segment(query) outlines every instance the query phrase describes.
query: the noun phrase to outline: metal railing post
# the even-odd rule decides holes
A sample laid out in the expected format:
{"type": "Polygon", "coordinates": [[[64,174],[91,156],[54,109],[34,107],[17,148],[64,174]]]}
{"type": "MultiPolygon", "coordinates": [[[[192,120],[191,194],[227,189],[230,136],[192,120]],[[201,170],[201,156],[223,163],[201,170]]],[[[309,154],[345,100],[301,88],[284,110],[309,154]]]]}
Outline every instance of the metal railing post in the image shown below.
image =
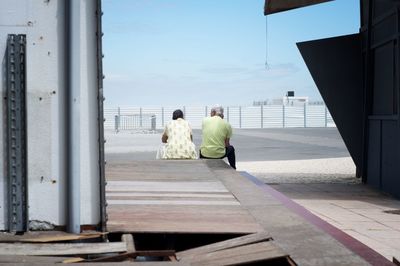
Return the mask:
{"type": "Polygon", "coordinates": [[[142,125],[142,107],[140,107],[140,108],[139,112],[140,110],[139,117],[139,124],[141,129],[142,125]]]}
{"type": "Polygon", "coordinates": [[[307,126],[307,116],[306,103],[304,103],[304,113],[303,111],[304,119],[304,128],[308,127],[307,126]]]}
{"type": "Polygon", "coordinates": [[[120,127],[121,113],[120,107],[118,107],[117,111],[117,115],[115,116],[116,118],[115,125],[116,123],[116,132],[119,132],[120,127]]]}
{"type": "Polygon", "coordinates": [[[162,127],[164,127],[164,107],[161,107],[161,113],[162,127]]]}
{"type": "Polygon", "coordinates": [[[261,117],[261,128],[263,128],[263,122],[264,118],[263,111],[263,105],[261,104],[260,108],[261,106],[261,111],[260,109],[261,113],[260,112],[261,116],[260,114],[261,117]]]}
{"type": "Polygon", "coordinates": [[[115,115],[114,124],[115,132],[118,133],[119,129],[118,117],[119,119],[118,115],[115,115]]]}
{"type": "Polygon", "coordinates": [[[242,113],[241,106],[239,106],[239,128],[242,128],[242,113]]]}
{"type": "Polygon", "coordinates": [[[152,115],[150,119],[151,119],[151,130],[154,131],[156,130],[156,115],[152,115]]]}
{"type": "Polygon", "coordinates": [[[209,107],[205,106],[205,117],[209,116],[208,115],[208,108],[209,107]]]}
{"type": "Polygon", "coordinates": [[[185,119],[186,117],[186,108],[187,107],[183,106],[183,113],[185,119]]]}
{"type": "Polygon", "coordinates": [[[326,104],[325,106],[324,104],[325,110],[325,127],[327,127],[328,122],[327,121],[328,117],[326,104]]]}
{"type": "Polygon", "coordinates": [[[283,113],[282,111],[283,115],[282,118],[283,128],[285,128],[285,105],[283,105],[283,113]]]}
{"type": "Polygon", "coordinates": [[[227,106],[227,120],[229,123],[229,106],[227,106]]]}

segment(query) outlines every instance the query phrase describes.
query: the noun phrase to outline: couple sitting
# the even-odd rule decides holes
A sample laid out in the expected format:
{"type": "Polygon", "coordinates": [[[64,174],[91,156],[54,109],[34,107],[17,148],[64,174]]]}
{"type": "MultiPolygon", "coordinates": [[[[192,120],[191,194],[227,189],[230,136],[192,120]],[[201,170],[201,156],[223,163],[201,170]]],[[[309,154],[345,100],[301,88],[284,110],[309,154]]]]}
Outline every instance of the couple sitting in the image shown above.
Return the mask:
{"type": "MultiPolygon", "coordinates": [[[[200,150],[200,158],[211,159],[221,159],[227,157],[230,165],[232,168],[236,169],[235,162],[235,152],[234,147],[230,145],[229,141],[232,135],[232,129],[229,123],[224,120],[223,107],[217,106],[211,109],[210,117],[205,118],[202,123],[202,142],[200,150]]],[[[166,159],[197,159],[197,155],[195,146],[193,142],[192,131],[188,122],[183,119],[183,113],[180,109],[173,112],[173,120],[167,123],[162,138],[162,142],[166,144],[160,149],[157,158],[166,159]]]]}

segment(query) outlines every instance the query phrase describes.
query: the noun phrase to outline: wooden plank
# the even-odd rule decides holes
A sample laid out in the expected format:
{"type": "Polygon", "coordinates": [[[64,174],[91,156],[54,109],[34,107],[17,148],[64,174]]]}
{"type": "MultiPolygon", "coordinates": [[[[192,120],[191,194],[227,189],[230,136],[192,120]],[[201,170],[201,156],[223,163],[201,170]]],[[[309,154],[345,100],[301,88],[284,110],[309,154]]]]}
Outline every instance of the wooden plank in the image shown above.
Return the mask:
{"type": "Polygon", "coordinates": [[[88,239],[92,239],[99,238],[108,233],[94,233],[92,234],[81,234],[77,235],[73,234],[60,235],[48,236],[41,236],[33,238],[26,238],[20,239],[20,242],[40,243],[57,242],[70,241],[88,239]]]}
{"type": "Polygon", "coordinates": [[[140,205],[132,206],[112,205],[107,207],[108,219],[107,228],[109,232],[154,232],[161,233],[163,232],[174,233],[255,233],[263,230],[249,213],[239,206],[170,206],[140,205]]]}
{"type": "Polygon", "coordinates": [[[75,257],[73,258],[69,258],[62,261],[62,263],[67,264],[74,263],[83,262],[86,260],[84,259],[79,257],[75,257]]]}
{"type": "Polygon", "coordinates": [[[111,242],[107,243],[66,243],[41,244],[19,243],[10,244],[0,243],[0,255],[16,255],[39,256],[46,256],[69,255],[96,254],[118,252],[127,252],[126,243],[120,242],[111,242]]]}
{"type": "Polygon", "coordinates": [[[270,233],[264,231],[260,232],[230,239],[228,240],[215,243],[179,252],[176,255],[179,260],[188,258],[197,255],[209,253],[217,251],[250,244],[258,243],[264,241],[268,241],[272,239],[270,233]]]}
{"type": "Polygon", "coordinates": [[[203,205],[230,206],[238,206],[241,204],[235,200],[220,200],[216,201],[206,200],[127,200],[123,199],[121,200],[107,200],[107,204],[110,205],[167,205],[171,206],[176,205],[193,205],[198,206],[203,205]]]}
{"type": "MultiPolygon", "coordinates": [[[[196,181],[201,180],[205,181],[210,180],[214,180],[209,177],[213,175],[208,173],[200,173],[193,175],[193,173],[184,173],[186,172],[181,173],[171,172],[171,173],[159,171],[160,172],[154,171],[139,171],[137,172],[133,169],[128,169],[126,170],[114,170],[110,171],[110,170],[106,172],[107,178],[108,181],[112,181],[116,180],[120,181],[139,180],[144,180],[148,181],[157,180],[180,181],[184,180],[185,181],[196,181]]],[[[194,168],[193,171],[197,171],[194,168]]]]}
{"type": "Polygon", "coordinates": [[[224,185],[219,181],[211,181],[213,182],[206,181],[202,182],[194,181],[155,181],[107,181],[106,192],[125,191],[129,191],[136,192],[140,191],[147,192],[204,192],[228,192],[224,185]]]}
{"type": "Polygon", "coordinates": [[[65,260],[70,258],[67,257],[53,257],[49,256],[47,257],[43,256],[37,257],[38,256],[33,256],[17,255],[19,256],[13,255],[0,255],[0,264],[5,264],[9,265],[11,263],[19,264],[20,263],[42,264],[57,263],[61,263],[65,260]]]}
{"type": "Polygon", "coordinates": [[[221,193],[204,193],[206,192],[200,193],[172,193],[174,192],[169,193],[149,192],[151,193],[143,192],[108,192],[106,197],[111,199],[115,197],[123,197],[150,198],[204,198],[224,198],[222,199],[231,198],[236,198],[230,193],[223,192],[221,193]]]}
{"type": "Polygon", "coordinates": [[[134,161],[123,163],[118,163],[114,162],[106,165],[106,174],[107,180],[150,180],[154,179],[173,180],[197,180],[199,179],[204,180],[212,178],[212,173],[208,167],[200,161],[193,160],[189,161],[164,161],[134,161]]]}
{"type": "Polygon", "coordinates": [[[258,243],[227,249],[217,251],[210,253],[197,255],[189,259],[191,265],[196,266],[205,266],[234,265],[247,264],[266,261],[273,259],[289,257],[287,256],[289,255],[279,248],[269,241],[265,242],[258,243]]]}
{"type": "Polygon", "coordinates": [[[127,252],[130,253],[131,253],[136,251],[135,245],[132,234],[123,234],[121,237],[121,241],[125,243],[126,243],[127,248],[127,252]]]}
{"type": "Polygon", "coordinates": [[[164,257],[168,258],[175,255],[175,251],[173,250],[156,250],[154,251],[143,251],[127,252],[122,254],[114,255],[88,260],[84,261],[87,262],[117,262],[122,261],[129,258],[133,258],[138,256],[153,257],[164,257]]]}
{"type": "MultiPolygon", "coordinates": [[[[158,233],[231,233],[237,234],[254,233],[262,230],[248,211],[244,210],[234,196],[216,176],[214,170],[210,168],[204,160],[199,160],[195,162],[167,161],[153,161],[115,164],[107,165],[113,175],[109,180],[106,189],[108,221],[107,228],[110,232],[120,232],[141,233],[145,232],[158,233]],[[122,173],[125,178],[119,178],[115,173],[122,173]]],[[[232,173],[230,169],[225,170],[232,173]]]]}
{"type": "Polygon", "coordinates": [[[31,231],[26,233],[22,235],[17,235],[10,233],[6,233],[4,232],[0,234],[0,242],[4,243],[11,242],[13,243],[18,242],[30,242],[34,243],[36,242],[40,243],[53,242],[68,241],[97,238],[98,238],[108,233],[97,232],[93,232],[77,234],[71,234],[61,231],[31,231]]]}

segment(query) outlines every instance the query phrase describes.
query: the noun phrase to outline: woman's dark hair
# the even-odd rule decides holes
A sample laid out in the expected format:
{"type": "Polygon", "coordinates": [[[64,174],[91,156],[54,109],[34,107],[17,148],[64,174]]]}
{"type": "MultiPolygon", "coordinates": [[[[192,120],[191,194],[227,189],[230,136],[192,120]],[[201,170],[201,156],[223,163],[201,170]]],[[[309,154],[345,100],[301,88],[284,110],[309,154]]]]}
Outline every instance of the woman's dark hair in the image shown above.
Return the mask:
{"type": "Polygon", "coordinates": [[[173,120],[177,120],[178,118],[182,118],[183,120],[183,112],[179,109],[178,109],[174,111],[173,114],[172,118],[173,120]]]}

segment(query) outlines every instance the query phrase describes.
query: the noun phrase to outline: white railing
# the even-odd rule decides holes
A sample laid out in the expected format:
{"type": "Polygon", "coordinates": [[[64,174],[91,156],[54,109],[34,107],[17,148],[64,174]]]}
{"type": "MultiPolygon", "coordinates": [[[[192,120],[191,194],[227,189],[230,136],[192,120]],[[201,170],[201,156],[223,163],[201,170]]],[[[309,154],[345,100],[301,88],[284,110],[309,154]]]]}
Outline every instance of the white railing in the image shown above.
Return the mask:
{"type": "MultiPolygon", "coordinates": [[[[273,105],[265,105],[261,106],[225,106],[225,119],[231,124],[233,128],[262,128],[305,127],[335,127],[333,120],[325,105],[309,105],[295,106],[273,105]]],[[[194,107],[196,106],[185,106],[181,107],[126,107],[104,108],[105,125],[105,129],[120,130],[128,130],[139,129],[150,130],[163,129],[166,122],[172,119],[172,112],[177,109],[181,109],[185,113],[185,118],[191,125],[193,129],[200,129],[203,118],[209,115],[210,107],[206,106],[194,107]]]]}

